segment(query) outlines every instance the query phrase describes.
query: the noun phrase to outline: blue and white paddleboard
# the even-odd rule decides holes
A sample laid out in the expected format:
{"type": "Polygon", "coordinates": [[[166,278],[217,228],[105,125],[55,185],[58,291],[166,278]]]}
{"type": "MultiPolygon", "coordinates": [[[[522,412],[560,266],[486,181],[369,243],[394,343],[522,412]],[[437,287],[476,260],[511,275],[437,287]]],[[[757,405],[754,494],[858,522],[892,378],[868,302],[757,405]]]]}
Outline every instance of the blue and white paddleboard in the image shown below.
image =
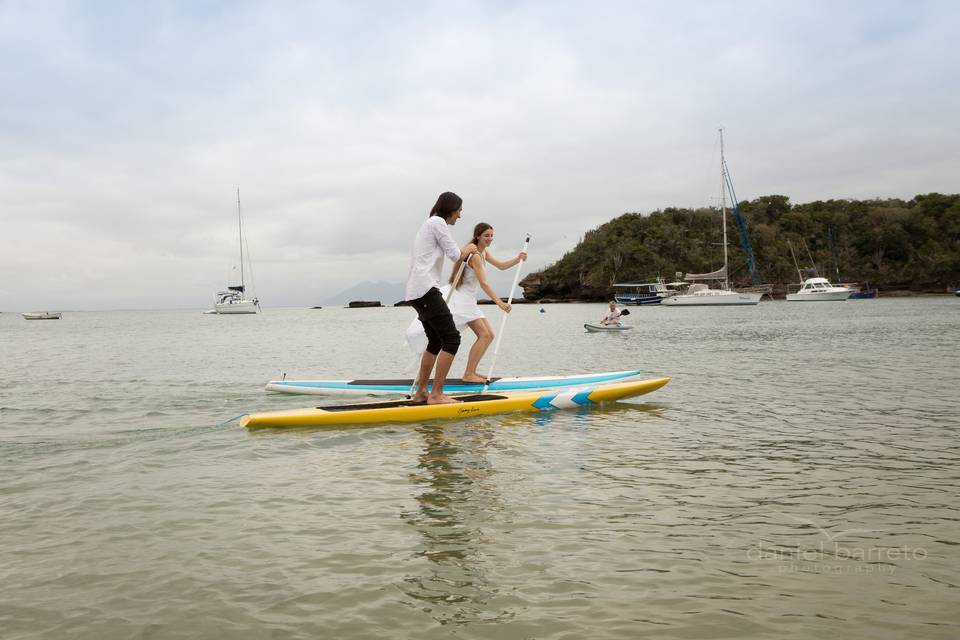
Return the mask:
{"type": "MultiPolygon", "coordinates": [[[[265,390],[285,393],[326,395],[339,394],[368,394],[401,395],[408,394],[414,381],[410,379],[393,379],[385,380],[360,379],[356,380],[285,380],[268,382],[265,390]]],[[[525,377],[510,377],[494,378],[486,388],[486,392],[523,391],[572,387],[598,383],[621,382],[640,375],[640,371],[634,370],[565,376],[525,377]]],[[[444,393],[474,393],[483,391],[483,383],[465,382],[459,379],[448,378],[444,387],[444,393]]]]}

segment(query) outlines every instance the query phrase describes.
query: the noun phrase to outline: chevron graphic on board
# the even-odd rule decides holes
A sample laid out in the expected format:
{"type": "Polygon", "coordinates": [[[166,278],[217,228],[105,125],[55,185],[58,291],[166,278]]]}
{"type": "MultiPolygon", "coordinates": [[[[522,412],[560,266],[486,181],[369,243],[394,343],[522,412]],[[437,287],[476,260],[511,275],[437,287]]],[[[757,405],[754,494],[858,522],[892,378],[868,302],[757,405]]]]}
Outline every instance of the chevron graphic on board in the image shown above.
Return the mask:
{"type": "Polygon", "coordinates": [[[556,396],[556,394],[551,395],[542,396],[536,400],[533,404],[533,406],[541,410],[548,410],[554,408],[551,402],[556,396]]]}
{"type": "Polygon", "coordinates": [[[563,409],[592,404],[588,396],[596,389],[593,388],[578,388],[555,394],[547,395],[538,398],[532,405],[540,410],[563,409]]]}

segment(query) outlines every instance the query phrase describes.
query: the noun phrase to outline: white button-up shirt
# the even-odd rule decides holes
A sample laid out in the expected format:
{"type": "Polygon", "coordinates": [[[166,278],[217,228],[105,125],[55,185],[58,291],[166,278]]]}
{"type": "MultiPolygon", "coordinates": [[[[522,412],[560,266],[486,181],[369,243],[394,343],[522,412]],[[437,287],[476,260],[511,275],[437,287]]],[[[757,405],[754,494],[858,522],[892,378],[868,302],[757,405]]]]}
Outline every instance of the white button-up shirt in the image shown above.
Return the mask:
{"type": "Polygon", "coordinates": [[[452,237],[446,220],[440,216],[431,216],[421,226],[416,235],[412,252],[410,269],[405,292],[405,300],[414,300],[423,296],[433,287],[439,287],[443,264],[444,254],[455,262],[460,256],[460,249],[452,237]]]}

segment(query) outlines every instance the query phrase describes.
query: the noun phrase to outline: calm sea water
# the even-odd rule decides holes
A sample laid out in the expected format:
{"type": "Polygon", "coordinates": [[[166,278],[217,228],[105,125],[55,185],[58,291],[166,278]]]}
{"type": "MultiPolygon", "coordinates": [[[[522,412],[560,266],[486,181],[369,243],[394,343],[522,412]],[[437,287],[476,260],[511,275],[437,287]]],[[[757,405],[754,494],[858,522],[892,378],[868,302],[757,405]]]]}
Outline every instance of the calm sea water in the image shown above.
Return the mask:
{"type": "Polygon", "coordinates": [[[634,368],[674,380],[656,394],[599,410],[480,418],[445,424],[246,432],[232,419],[250,411],[314,405],[323,399],[266,394],[264,382],[273,378],[394,376],[412,372],[411,357],[400,344],[410,309],[267,309],[259,316],[218,317],[191,311],[66,312],[60,321],[28,322],[12,312],[0,314],[0,632],[2,638],[811,638],[960,638],[960,404],[960,298],[939,297],[715,309],[642,308],[628,318],[637,329],[624,335],[586,334],[581,323],[599,320],[603,305],[520,306],[509,318],[497,369],[503,375],[561,374],[634,368]]]}

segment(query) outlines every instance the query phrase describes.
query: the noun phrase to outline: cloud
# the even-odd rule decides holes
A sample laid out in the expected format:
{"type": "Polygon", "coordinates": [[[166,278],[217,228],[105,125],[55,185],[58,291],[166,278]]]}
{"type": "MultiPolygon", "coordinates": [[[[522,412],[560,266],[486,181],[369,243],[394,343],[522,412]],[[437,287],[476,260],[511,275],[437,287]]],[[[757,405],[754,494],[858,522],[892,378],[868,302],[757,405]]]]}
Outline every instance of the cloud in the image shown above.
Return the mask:
{"type": "MultiPolygon", "coordinates": [[[[465,212],[455,234],[464,241],[480,219],[496,225],[496,254],[511,255],[531,231],[531,267],[545,266],[571,248],[585,231],[623,212],[709,204],[717,189],[716,127],[727,127],[727,157],[741,199],[782,192],[798,202],[827,197],[901,197],[954,187],[960,137],[952,123],[958,107],[955,33],[960,12],[948,3],[876,3],[780,5],[747,2],[661,6],[657,3],[426,3],[402,7],[386,4],[165,3],[159,6],[109,5],[110,11],[75,3],[0,6],[0,70],[5,92],[0,108],[0,264],[4,308],[60,307],[205,306],[236,263],[235,190],[239,185],[260,297],[266,305],[306,305],[362,281],[403,281],[413,233],[440,191],[455,190],[465,198],[465,212]]],[[[505,291],[510,277],[499,273],[494,286],[505,291]]]]}

